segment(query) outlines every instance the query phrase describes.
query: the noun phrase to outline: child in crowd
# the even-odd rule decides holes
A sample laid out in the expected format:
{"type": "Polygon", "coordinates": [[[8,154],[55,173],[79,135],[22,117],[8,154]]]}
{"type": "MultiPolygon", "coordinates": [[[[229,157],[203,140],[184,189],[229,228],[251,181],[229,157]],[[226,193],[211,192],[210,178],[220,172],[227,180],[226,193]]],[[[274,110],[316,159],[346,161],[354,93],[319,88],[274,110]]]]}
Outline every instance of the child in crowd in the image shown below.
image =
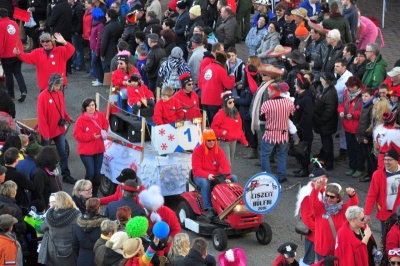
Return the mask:
{"type": "Polygon", "coordinates": [[[47,25],[46,20],[40,20],[39,23],[39,27],[35,29],[35,30],[32,37],[33,43],[33,49],[39,48],[41,47],[39,37],[44,33],[50,33],[51,31],[49,27],[47,25]]]}
{"type": "Polygon", "coordinates": [[[125,50],[120,52],[117,55],[118,68],[112,73],[112,84],[120,90],[127,87],[129,84],[129,78],[132,74],[136,73],[140,74],[139,73],[138,69],[133,66],[133,65],[129,63],[130,52],[125,50]]]}
{"type": "Polygon", "coordinates": [[[280,254],[273,263],[272,266],[287,265],[299,265],[295,258],[296,258],[296,254],[297,246],[296,244],[291,242],[287,242],[287,243],[282,244],[277,250],[280,254]]]}
{"type": "Polygon", "coordinates": [[[139,45],[136,50],[135,58],[136,56],[137,58],[137,64],[139,72],[141,76],[143,82],[146,86],[148,85],[148,81],[146,72],[142,70],[142,66],[145,65],[146,65],[147,59],[147,52],[145,48],[145,46],[141,46],[139,45]]]}
{"type": "Polygon", "coordinates": [[[143,82],[139,74],[133,74],[130,79],[130,81],[127,92],[128,100],[128,105],[132,107],[132,113],[136,115],[138,112],[139,108],[154,107],[155,105],[155,99],[153,94],[143,82]]]}
{"type": "Polygon", "coordinates": [[[172,97],[174,92],[173,88],[167,86],[162,89],[161,94],[161,99],[159,99],[155,105],[153,120],[156,125],[166,124],[175,122],[182,119],[184,115],[182,107],[179,101],[172,97]]]}

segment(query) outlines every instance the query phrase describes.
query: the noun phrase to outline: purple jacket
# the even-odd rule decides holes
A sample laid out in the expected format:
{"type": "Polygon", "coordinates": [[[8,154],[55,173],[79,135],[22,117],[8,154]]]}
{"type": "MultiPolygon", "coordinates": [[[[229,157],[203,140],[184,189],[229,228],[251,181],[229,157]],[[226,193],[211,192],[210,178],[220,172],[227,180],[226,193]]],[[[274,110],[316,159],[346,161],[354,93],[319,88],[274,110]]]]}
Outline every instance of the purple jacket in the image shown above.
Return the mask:
{"type": "Polygon", "coordinates": [[[104,27],[104,25],[102,22],[94,21],[93,20],[93,24],[90,36],[90,49],[95,51],[98,56],[100,54],[101,38],[101,33],[104,27]]]}

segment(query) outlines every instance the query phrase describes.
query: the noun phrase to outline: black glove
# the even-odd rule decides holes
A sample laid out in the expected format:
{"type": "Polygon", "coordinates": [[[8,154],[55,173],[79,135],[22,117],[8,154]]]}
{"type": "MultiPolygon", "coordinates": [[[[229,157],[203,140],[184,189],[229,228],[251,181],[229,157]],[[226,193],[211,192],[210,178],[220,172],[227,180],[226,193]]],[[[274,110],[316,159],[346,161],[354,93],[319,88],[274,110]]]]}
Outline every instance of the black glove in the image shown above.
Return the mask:
{"type": "Polygon", "coordinates": [[[169,239],[168,235],[166,238],[162,239],[160,239],[158,244],[156,244],[152,241],[150,245],[151,247],[154,251],[158,251],[162,250],[166,247],[168,243],[168,237],[169,239]]]}

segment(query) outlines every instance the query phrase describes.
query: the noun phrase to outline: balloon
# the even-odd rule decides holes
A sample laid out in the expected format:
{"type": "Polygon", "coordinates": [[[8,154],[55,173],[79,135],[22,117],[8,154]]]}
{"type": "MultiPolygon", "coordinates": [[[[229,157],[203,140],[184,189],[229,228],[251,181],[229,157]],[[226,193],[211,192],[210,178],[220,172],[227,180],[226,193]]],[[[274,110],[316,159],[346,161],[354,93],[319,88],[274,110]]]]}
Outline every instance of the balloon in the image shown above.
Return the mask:
{"type": "Polygon", "coordinates": [[[162,239],[168,236],[170,231],[169,225],[165,222],[161,221],[155,224],[153,228],[153,233],[157,238],[162,239]]]}

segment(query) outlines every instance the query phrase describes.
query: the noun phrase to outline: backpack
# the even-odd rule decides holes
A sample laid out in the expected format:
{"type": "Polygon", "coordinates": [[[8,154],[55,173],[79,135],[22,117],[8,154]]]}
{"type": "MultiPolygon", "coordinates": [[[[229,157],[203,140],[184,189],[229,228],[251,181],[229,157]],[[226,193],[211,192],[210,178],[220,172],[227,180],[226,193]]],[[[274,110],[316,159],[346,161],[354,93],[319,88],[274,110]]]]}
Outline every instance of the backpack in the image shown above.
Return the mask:
{"type": "Polygon", "coordinates": [[[398,216],[394,214],[389,217],[389,218],[385,223],[382,234],[381,245],[382,243],[382,258],[379,265],[382,266],[390,265],[389,264],[389,262],[386,250],[386,238],[388,233],[393,226],[394,225],[400,222],[399,221],[398,216]]]}
{"type": "Polygon", "coordinates": [[[181,87],[181,83],[179,79],[178,68],[175,68],[170,75],[165,85],[163,86],[169,86],[176,90],[179,90],[181,87]]]}

